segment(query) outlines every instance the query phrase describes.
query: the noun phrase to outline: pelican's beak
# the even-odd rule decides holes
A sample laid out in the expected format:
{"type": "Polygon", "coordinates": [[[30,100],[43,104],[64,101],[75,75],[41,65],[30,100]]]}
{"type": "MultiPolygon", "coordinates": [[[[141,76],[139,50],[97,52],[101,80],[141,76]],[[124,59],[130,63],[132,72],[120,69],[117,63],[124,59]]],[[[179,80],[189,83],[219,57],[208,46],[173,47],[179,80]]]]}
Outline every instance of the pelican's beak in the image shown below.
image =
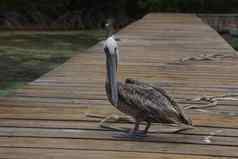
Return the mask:
{"type": "Polygon", "coordinates": [[[107,73],[109,74],[107,74],[109,82],[111,94],[111,100],[113,105],[116,106],[117,106],[118,100],[118,96],[117,79],[116,77],[117,73],[117,56],[114,52],[112,55],[106,47],[105,50],[104,50],[106,54],[107,60],[107,68],[108,72],[107,73]]]}

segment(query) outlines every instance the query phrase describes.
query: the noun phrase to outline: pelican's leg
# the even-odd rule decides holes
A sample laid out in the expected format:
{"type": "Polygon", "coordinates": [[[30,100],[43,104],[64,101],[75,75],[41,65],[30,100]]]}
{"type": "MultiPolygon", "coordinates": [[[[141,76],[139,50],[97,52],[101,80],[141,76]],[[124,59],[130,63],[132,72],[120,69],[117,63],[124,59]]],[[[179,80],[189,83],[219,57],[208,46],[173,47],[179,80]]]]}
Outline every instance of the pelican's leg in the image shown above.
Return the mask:
{"type": "Polygon", "coordinates": [[[140,131],[139,128],[141,122],[140,121],[136,121],[135,124],[134,129],[133,129],[129,132],[128,137],[133,138],[141,138],[145,137],[146,134],[150,126],[150,123],[148,123],[145,129],[146,130],[140,131]]]}
{"type": "Polygon", "coordinates": [[[144,130],[144,134],[148,134],[147,133],[151,125],[151,122],[149,121],[147,121],[147,124],[144,130]]]}
{"type": "Polygon", "coordinates": [[[141,122],[137,121],[136,120],[134,128],[129,131],[129,134],[133,134],[137,133],[139,129],[140,123],[141,122]]]}
{"type": "Polygon", "coordinates": [[[115,135],[114,136],[114,137],[121,138],[126,138],[135,139],[139,139],[145,137],[145,133],[143,132],[145,131],[141,132],[139,130],[140,121],[136,121],[135,124],[134,128],[132,128],[129,132],[125,134],[126,133],[120,134],[122,133],[115,135]]]}
{"type": "Polygon", "coordinates": [[[132,129],[127,129],[129,128],[123,129],[125,130],[131,134],[135,133],[134,134],[146,135],[147,134],[149,129],[151,125],[151,122],[150,121],[146,121],[146,125],[144,130],[139,130],[139,126],[140,122],[136,122],[135,125],[136,126],[132,129]]]}

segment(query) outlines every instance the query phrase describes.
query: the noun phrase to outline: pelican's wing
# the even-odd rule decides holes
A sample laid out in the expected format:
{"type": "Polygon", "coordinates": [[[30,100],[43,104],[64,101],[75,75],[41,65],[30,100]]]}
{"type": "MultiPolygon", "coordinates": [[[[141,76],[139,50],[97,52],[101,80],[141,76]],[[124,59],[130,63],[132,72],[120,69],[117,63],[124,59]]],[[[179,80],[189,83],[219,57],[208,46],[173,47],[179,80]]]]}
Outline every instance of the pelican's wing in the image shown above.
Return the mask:
{"type": "Polygon", "coordinates": [[[127,78],[125,82],[131,84],[133,84],[146,88],[150,87],[153,88],[158,91],[166,97],[167,97],[167,98],[171,103],[172,104],[177,105],[177,103],[169,96],[165,90],[159,87],[154,86],[154,85],[142,82],[134,79],[128,78],[127,78]]]}
{"type": "Polygon", "coordinates": [[[165,90],[159,87],[157,87],[153,85],[149,84],[136,80],[128,78],[127,80],[126,78],[126,83],[131,84],[137,85],[144,88],[149,88],[149,87],[153,88],[164,96],[178,112],[185,121],[185,123],[190,124],[188,125],[192,125],[192,121],[191,120],[185,113],[183,109],[184,108],[182,108],[172,99],[173,98],[169,96],[165,90]]]}
{"type": "Polygon", "coordinates": [[[145,115],[147,117],[161,122],[170,123],[179,123],[183,122],[180,115],[167,99],[167,98],[162,95],[162,94],[151,87],[142,87],[137,85],[131,84],[119,84],[119,98],[128,106],[135,110],[135,113],[141,113],[141,115],[145,115]]]}

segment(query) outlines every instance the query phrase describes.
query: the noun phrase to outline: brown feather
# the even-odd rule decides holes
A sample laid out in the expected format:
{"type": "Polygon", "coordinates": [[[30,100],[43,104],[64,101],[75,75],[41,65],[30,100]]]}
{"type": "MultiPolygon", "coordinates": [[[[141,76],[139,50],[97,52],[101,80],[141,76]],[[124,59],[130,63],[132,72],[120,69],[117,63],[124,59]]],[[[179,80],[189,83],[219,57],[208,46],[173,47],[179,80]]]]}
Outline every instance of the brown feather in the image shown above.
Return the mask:
{"type": "Polygon", "coordinates": [[[192,121],[185,113],[182,107],[181,107],[172,99],[173,98],[169,96],[165,90],[159,87],[155,86],[151,84],[149,84],[136,80],[129,78],[124,81],[129,84],[132,84],[146,88],[147,87],[151,87],[153,88],[160,93],[161,93],[161,95],[165,97],[170,102],[170,106],[171,104],[176,110],[180,116],[183,121],[184,124],[192,125],[192,121]]]}
{"type": "Polygon", "coordinates": [[[138,121],[160,122],[163,123],[174,123],[176,124],[181,123],[188,124],[181,117],[181,113],[175,109],[173,105],[171,103],[166,96],[165,96],[160,92],[149,86],[139,85],[127,83],[123,84],[124,83],[118,83],[119,98],[119,102],[117,106],[118,109],[128,115],[132,116],[138,121]]]}

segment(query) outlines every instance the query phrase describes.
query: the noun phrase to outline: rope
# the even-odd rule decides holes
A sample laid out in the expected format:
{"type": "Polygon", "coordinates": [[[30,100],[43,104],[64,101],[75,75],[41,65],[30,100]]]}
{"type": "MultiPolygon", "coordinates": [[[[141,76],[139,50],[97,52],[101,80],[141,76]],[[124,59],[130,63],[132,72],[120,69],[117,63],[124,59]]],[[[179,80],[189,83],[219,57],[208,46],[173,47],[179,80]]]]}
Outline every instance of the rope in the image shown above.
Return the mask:
{"type": "Polygon", "coordinates": [[[231,55],[217,54],[202,54],[198,56],[187,57],[179,59],[179,62],[177,63],[183,63],[189,61],[213,61],[217,59],[228,58],[238,57],[238,54],[236,53],[231,55]]]}
{"type": "Polygon", "coordinates": [[[198,101],[208,102],[208,104],[207,105],[199,106],[191,105],[191,104],[184,106],[184,108],[185,110],[190,109],[204,109],[213,107],[217,106],[219,100],[238,100],[238,94],[225,94],[227,95],[217,96],[205,96],[197,98],[191,99],[186,99],[187,101],[200,102],[198,101]]]}

